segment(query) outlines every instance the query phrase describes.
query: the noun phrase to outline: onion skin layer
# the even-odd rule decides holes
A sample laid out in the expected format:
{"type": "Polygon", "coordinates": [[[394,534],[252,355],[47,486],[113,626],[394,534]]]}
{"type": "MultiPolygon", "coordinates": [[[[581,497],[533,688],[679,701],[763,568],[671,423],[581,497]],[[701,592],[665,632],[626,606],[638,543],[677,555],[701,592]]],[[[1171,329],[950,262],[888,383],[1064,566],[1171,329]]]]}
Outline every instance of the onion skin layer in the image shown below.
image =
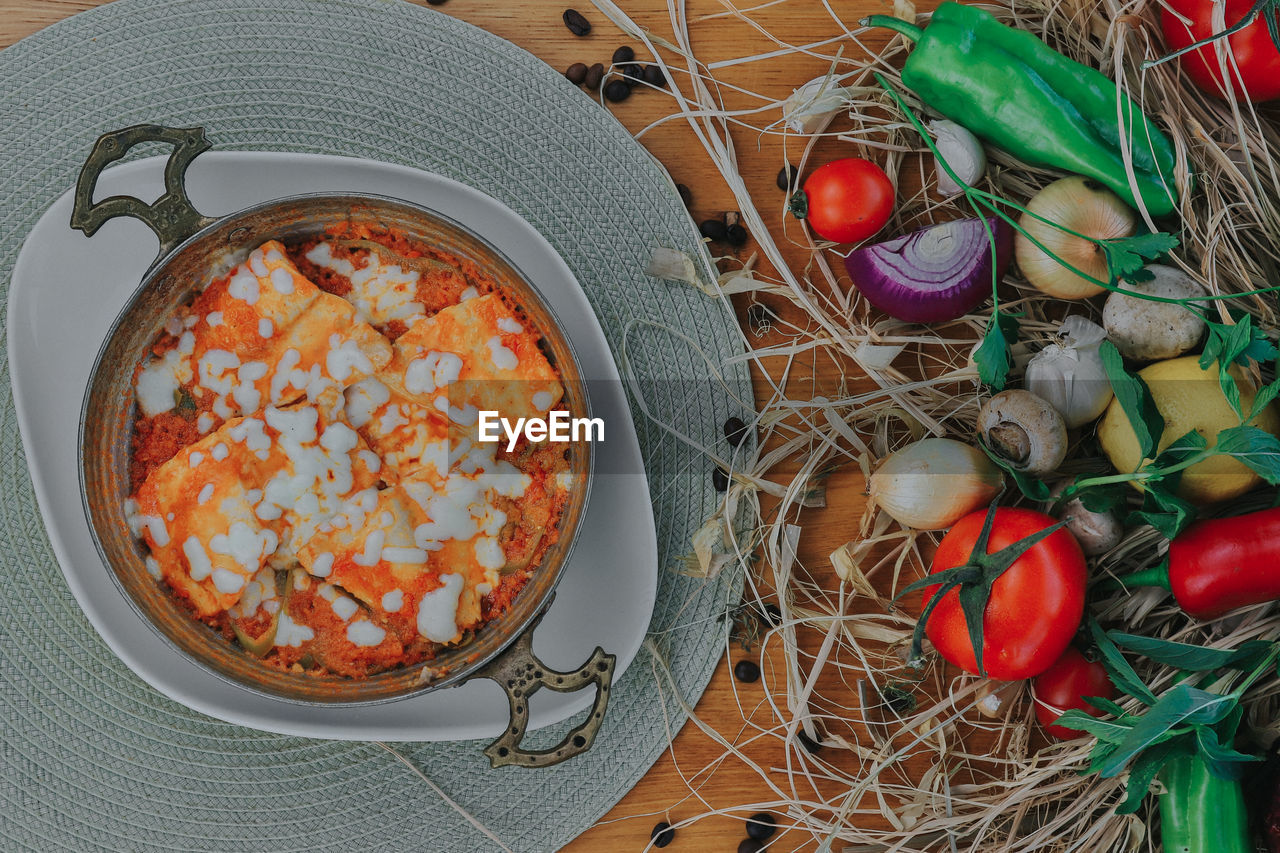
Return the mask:
{"type": "MultiPolygon", "coordinates": [[[[938,323],[956,319],[975,309],[992,292],[991,248],[987,229],[979,219],[964,219],[932,226],[907,235],[855,250],[845,258],[845,265],[855,285],[873,306],[896,319],[914,323],[938,323]],[[947,266],[934,269],[922,268],[913,263],[921,246],[933,245],[944,239],[958,240],[960,244],[947,257],[947,266]]],[[[1001,220],[987,217],[986,222],[994,232],[996,245],[996,280],[1002,279],[1009,267],[1013,253],[1013,230],[1001,220]]]]}

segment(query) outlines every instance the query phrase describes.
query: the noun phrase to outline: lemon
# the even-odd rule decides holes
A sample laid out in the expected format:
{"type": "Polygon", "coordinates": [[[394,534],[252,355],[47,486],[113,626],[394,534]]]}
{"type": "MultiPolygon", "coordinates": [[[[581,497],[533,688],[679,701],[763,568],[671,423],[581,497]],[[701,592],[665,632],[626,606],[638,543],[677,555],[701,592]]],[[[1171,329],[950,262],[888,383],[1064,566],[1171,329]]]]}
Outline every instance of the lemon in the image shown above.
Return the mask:
{"type": "MultiPolygon", "coordinates": [[[[1193,429],[1206,439],[1208,446],[1215,446],[1220,431],[1239,425],[1240,417],[1229,403],[1219,384],[1219,369],[1215,362],[1207,371],[1199,366],[1198,356],[1187,356],[1154,363],[1138,372],[1150,389],[1154,403],[1166,422],[1158,447],[1159,452],[1193,429]]],[[[1228,456],[1214,456],[1184,470],[1176,492],[1180,497],[1198,504],[1216,503],[1240,496],[1263,482],[1259,476],[1236,459],[1228,456]]],[[[1137,438],[1118,400],[1112,400],[1098,428],[1098,440],[1114,467],[1121,472],[1134,472],[1142,462],[1137,438]]],[[[1280,433],[1280,416],[1273,405],[1268,405],[1249,423],[1274,435],[1280,433]]],[[[1244,411],[1250,411],[1256,389],[1239,368],[1233,367],[1244,411]]]]}

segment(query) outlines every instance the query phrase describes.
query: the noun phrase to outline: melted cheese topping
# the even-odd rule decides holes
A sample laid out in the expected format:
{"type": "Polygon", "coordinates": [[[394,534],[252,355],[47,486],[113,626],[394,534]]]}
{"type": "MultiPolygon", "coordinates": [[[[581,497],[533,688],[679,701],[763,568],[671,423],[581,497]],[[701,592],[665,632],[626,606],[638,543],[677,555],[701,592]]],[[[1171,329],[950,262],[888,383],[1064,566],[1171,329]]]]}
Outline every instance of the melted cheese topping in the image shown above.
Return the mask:
{"type": "Polygon", "coordinates": [[[475,423],[475,410],[499,411],[508,418],[543,416],[563,397],[563,389],[554,370],[538,347],[538,335],[525,331],[498,296],[490,294],[466,300],[415,324],[395,341],[393,359],[376,377],[394,393],[446,414],[458,425],[469,427],[475,423]]]}
{"type": "MultiPolygon", "coordinates": [[[[314,401],[327,387],[341,389],[386,365],[391,355],[389,342],[359,317],[351,304],[316,287],[288,260],[280,243],[271,241],[258,248],[225,279],[210,284],[188,310],[183,325],[191,324],[173,347],[144,365],[136,383],[139,407],[148,417],[174,408],[183,389],[199,402],[209,398],[212,411],[221,420],[252,413],[267,405],[280,406],[306,396],[314,401]]],[[[202,432],[213,428],[214,423],[200,424],[202,432]]]]}
{"type": "Polygon", "coordinates": [[[349,259],[334,257],[332,244],[320,242],[306,254],[306,258],[318,267],[331,270],[348,279],[352,289],[345,298],[350,301],[363,321],[376,326],[384,326],[396,319],[410,325],[427,315],[425,307],[417,298],[417,288],[420,276],[416,270],[404,270],[400,266],[384,262],[376,250],[370,251],[360,268],[349,259]]]}

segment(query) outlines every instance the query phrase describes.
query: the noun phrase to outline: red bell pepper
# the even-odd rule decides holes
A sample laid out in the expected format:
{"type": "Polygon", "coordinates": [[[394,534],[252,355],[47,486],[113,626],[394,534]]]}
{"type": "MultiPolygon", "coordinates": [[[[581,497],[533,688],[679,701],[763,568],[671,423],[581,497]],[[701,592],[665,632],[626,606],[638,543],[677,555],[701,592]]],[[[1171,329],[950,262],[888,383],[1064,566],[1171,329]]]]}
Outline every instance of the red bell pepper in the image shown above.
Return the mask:
{"type": "Polygon", "coordinates": [[[1195,618],[1212,619],[1238,608],[1280,599],[1280,511],[1279,507],[1238,516],[1196,522],[1171,541],[1166,560],[1160,565],[1123,578],[1127,586],[1159,586],[1171,591],[1182,609],[1195,618]]]}

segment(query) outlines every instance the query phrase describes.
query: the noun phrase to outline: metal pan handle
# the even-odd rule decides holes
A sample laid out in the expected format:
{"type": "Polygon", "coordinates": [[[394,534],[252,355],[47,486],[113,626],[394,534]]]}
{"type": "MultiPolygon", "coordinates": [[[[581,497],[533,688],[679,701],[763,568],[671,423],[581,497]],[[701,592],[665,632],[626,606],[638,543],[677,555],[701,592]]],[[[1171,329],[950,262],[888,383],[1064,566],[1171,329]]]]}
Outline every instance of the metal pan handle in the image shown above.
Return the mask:
{"type": "Polygon", "coordinates": [[[108,220],[122,216],[131,216],[145,222],[160,239],[160,256],[164,255],[188,237],[215,220],[199,213],[190,202],[184,184],[187,169],[194,158],[211,147],[202,127],[172,128],[151,124],[142,124],[106,133],[99,137],[81,171],[77,182],[71,226],[91,237],[108,220]],[[122,158],[130,148],[144,142],[170,143],[174,148],[165,167],[165,194],[150,205],[132,196],[113,196],[95,204],[93,198],[97,182],[106,167],[122,158]]]}
{"type": "Polygon", "coordinates": [[[484,750],[494,768],[512,765],[535,768],[552,766],[590,749],[604,719],[617,658],[597,647],[586,663],[574,672],[559,672],[544,665],[532,652],[533,633],[542,617],[540,613],[509,648],[476,675],[497,682],[507,694],[510,707],[510,720],[507,730],[484,750]],[[548,750],[536,751],[520,748],[529,722],[528,697],[544,687],[560,692],[572,692],[593,685],[597,686],[597,694],[587,720],[567,733],[560,743],[548,750]]]}

